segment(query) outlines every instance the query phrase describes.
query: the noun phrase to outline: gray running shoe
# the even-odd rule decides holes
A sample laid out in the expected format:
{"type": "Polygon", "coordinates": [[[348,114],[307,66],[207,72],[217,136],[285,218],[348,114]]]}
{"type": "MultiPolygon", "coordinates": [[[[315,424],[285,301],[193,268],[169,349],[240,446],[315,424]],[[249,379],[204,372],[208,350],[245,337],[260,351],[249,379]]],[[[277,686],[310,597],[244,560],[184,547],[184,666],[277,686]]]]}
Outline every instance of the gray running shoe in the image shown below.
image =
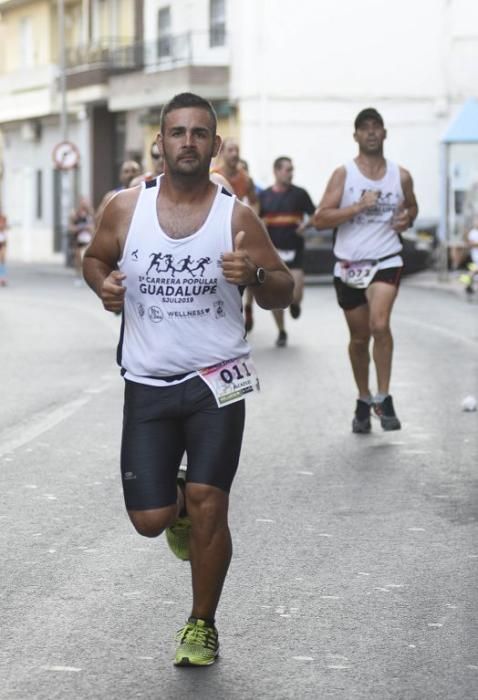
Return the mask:
{"type": "Polygon", "coordinates": [[[284,330],[280,331],[278,337],[276,341],[276,346],[280,348],[285,347],[287,344],[287,334],[284,330]]]}
{"type": "Polygon", "coordinates": [[[353,433],[363,434],[370,433],[371,429],[371,422],[370,418],[371,408],[369,403],[360,399],[357,399],[356,408],[352,424],[352,429],[353,433]]]}
{"type": "Polygon", "coordinates": [[[391,395],[387,395],[382,402],[378,402],[374,403],[374,410],[377,416],[379,417],[383,430],[387,431],[400,430],[401,428],[401,424],[395,412],[391,395]]]}

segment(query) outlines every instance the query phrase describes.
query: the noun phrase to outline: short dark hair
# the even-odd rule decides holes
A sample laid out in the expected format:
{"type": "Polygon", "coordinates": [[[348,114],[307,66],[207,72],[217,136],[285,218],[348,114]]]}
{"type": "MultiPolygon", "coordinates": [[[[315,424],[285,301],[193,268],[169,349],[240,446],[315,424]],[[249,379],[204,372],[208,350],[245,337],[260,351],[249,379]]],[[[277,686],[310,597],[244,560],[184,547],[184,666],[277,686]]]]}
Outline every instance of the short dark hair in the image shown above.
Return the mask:
{"type": "Polygon", "coordinates": [[[281,168],[284,162],[288,162],[292,163],[292,159],[290,157],[286,156],[281,156],[277,158],[276,158],[273,163],[273,169],[276,170],[281,168]]]}
{"type": "Polygon", "coordinates": [[[211,103],[207,100],[193,93],[185,92],[176,95],[168,102],[162,108],[160,119],[160,129],[163,133],[166,115],[173,111],[184,108],[194,108],[192,107],[203,109],[208,112],[211,118],[213,126],[213,134],[216,135],[217,125],[217,115],[211,103]]]}
{"type": "Polygon", "coordinates": [[[369,119],[372,119],[376,121],[384,128],[384,121],[380,113],[376,109],[372,107],[368,107],[360,111],[356,117],[354,123],[354,127],[356,131],[363,122],[369,119]]]}

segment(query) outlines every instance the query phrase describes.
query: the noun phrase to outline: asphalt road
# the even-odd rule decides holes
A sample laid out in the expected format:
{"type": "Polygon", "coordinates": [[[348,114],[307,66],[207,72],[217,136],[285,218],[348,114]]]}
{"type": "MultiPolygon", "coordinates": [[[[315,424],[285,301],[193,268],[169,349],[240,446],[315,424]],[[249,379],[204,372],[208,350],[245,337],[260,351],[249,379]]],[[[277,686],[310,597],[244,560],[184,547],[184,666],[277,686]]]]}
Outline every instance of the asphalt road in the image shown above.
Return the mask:
{"type": "Polygon", "coordinates": [[[461,700],[478,698],[478,413],[463,413],[460,403],[466,394],[478,395],[478,304],[468,304],[461,297],[404,283],[393,317],[396,346],[393,393],[403,430],[384,434],[376,420],[370,436],[355,436],[350,431],[355,395],[346,353],[346,330],[329,284],[307,288],[303,317],[289,322],[290,346],[284,350],[274,348],[275,332],[270,313],[259,312],[251,339],[263,389],[261,397],[250,398],[242,460],[231,498],[231,520],[235,551],[218,616],[222,658],[208,670],[173,668],[174,634],[190,612],[189,566],[174,559],[163,540],[146,540],[134,532],[124,511],[118,465],[122,386],[113,358],[119,320],[104,312],[89,290],[75,288],[67,271],[24,267],[13,269],[11,286],[0,291],[0,555],[0,699],[151,699],[286,700],[340,699],[461,700]]]}

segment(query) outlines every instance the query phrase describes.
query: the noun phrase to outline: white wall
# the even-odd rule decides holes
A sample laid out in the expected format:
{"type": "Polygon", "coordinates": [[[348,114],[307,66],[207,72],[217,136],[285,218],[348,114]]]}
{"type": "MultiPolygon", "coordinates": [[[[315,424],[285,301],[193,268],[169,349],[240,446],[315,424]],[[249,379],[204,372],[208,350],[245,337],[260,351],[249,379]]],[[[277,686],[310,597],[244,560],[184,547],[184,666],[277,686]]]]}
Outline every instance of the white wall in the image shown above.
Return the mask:
{"type": "Polygon", "coordinates": [[[314,200],[318,200],[333,169],[357,153],[352,137],[354,117],[362,107],[374,106],[382,112],[389,131],[385,154],[410,170],[414,178],[422,218],[439,217],[439,140],[447,124],[466,97],[478,93],[478,4],[473,0],[406,0],[392,3],[381,0],[297,0],[292,4],[284,0],[232,0],[233,15],[231,96],[239,105],[242,155],[249,161],[252,174],[261,185],[271,183],[271,162],[280,154],[289,154],[296,163],[295,182],[306,187],[314,200]]]}
{"type": "MultiPolygon", "coordinates": [[[[10,259],[33,260],[48,260],[56,257],[53,251],[53,175],[54,167],[52,157],[53,148],[59,140],[58,118],[51,118],[43,123],[42,133],[40,141],[25,141],[22,135],[22,122],[4,129],[4,147],[3,151],[4,165],[3,191],[2,195],[3,209],[10,225],[8,255],[10,259]],[[43,214],[40,220],[36,216],[36,170],[41,170],[43,174],[43,214]]],[[[80,193],[89,196],[89,143],[88,120],[71,121],[69,129],[69,139],[78,146],[82,157],[81,170],[80,193]]]]}

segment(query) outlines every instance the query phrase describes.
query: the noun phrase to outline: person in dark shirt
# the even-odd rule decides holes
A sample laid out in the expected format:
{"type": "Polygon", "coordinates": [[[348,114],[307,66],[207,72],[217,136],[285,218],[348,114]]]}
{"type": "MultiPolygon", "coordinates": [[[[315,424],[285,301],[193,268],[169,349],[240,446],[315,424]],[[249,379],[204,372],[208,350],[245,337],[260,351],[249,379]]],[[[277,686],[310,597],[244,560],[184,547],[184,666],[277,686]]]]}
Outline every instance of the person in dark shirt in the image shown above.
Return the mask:
{"type": "MultiPolygon", "coordinates": [[[[263,220],[273,243],[282,259],[289,268],[294,279],[294,290],[293,301],[289,307],[292,318],[296,319],[300,316],[304,285],[303,259],[304,243],[303,233],[307,224],[307,217],[311,216],[315,210],[314,204],[306,190],[292,184],[293,172],[293,163],[289,157],[281,156],[274,161],[273,167],[275,182],[273,186],[266,189],[259,194],[260,216],[263,220]]],[[[274,310],[273,313],[279,332],[276,343],[277,347],[285,347],[287,343],[283,310],[274,310]]]]}

